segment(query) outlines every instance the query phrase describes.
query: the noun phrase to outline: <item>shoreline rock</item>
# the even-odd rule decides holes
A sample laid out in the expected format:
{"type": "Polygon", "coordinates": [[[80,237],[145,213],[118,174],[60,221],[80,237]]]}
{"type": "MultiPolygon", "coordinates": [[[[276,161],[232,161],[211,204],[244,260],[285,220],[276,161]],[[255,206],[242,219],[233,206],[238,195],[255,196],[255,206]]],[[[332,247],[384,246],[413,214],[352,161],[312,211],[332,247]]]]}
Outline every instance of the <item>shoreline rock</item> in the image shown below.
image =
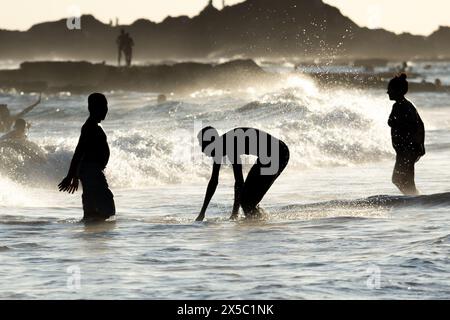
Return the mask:
{"type": "MultiPolygon", "coordinates": [[[[78,93],[82,94],[97,91],[130,91],[164,93],[184,94],[203,89],[235,90],[250,87],[269,86],[291,75],[306,75],[322,86],[327,87],[366,88],[384,89],[393,74],[389,73],[332,73],[328,72],[316,73],[307,73],[295,72],[287,74],[279,74],[266,71],[251,59],[246,60],[234,60],[220,64],[214,64],[190,62],[157,65],[125,67],[118,67],[101,63],[92,63],[84,61],[38,62],[25,62],[21,64],[19,69],[9,70],[0,70],[0,89],[28,92],[45,92],[50,93],[65,92],[78,93]]],[[[426,82],[410,82],[410,91],[445,92],[450,92],[450,86],[426,82]]],[[[411,79],[420,75],[410,74],[411,79]]]]}
{"type": "Polygon", "coordinates": [[[125,67],[119,67],[103,64],[95,64],[84,61],[46,62],[23,62],[17,70],[0,70],[0,88],[8,90],[56,92],[66,91],[84,93],[84,92],[118,90],[130,91],[165,92],[185,92],[190,90],[201,89],[206,87],[226,89],[233,89],[244,83],[256,83],[273,79],[274,75],[265,72],[252,60],[236,60],[220,64],[188,63],[181,63],[170,65],[157,65],[125,67]]]}

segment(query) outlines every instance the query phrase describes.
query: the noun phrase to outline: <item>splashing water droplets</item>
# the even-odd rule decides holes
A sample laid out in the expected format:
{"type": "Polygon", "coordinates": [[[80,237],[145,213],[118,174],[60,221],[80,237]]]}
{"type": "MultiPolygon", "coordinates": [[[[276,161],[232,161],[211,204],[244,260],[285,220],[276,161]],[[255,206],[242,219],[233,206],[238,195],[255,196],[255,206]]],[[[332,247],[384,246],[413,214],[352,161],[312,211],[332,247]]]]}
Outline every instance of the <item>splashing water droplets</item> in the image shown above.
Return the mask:
{"type": "Polygon", "coordinates": [[[288,88],[292,88],[299,89],[303,90],[306,94],[314,96],[318,94],[319,92],[318,88],[314,82],[314,81],[305,77],[297,76],[289,76],[286,81],[286,85],[288,88]]]}

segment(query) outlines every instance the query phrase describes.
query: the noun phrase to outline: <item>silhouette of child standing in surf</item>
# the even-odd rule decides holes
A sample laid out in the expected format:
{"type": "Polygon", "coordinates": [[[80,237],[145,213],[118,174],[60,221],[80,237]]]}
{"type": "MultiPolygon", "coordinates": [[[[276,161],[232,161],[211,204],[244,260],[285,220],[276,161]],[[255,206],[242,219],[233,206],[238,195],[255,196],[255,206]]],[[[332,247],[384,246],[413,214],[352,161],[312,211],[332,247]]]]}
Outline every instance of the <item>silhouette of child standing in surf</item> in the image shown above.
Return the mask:
{"type": "Polygon", "coordinates": [[[114,197],[108,186],[105,176],[103,172],[109,162],[110,152],[106,135],[99,123],[105,120],[108,110],[108,105],[106,97],[102,94],[98,93],[92,93],[88,99],[88,106],[90,115],[82,128],[80,138],[73,157],[67,177],[59,184],[59,190],[73,193],[78,190],[79,179],[81,180],[83,191],[82,195],[84,215],[83,221],[87,222],[94,221],[103,221],[115,215],[115,208],[114,197]]]}
{"type": "Polygon", "coordinates": [[[425,153],[424,141],[425,139],[425,131],[423,122],[413,104],[404,97],[408,90],[407,75],[403,73],[398,76],[394,77],[389,83],[387,92],[389,96],[390,100],[396,101],[389,117],[388,124],[391,128],[392,145],[396,152],[397,156],[392,178],[392,181],[404,195],[415,195],[419,194],[414,181],[415,169],[415,164],[425,153]]]}

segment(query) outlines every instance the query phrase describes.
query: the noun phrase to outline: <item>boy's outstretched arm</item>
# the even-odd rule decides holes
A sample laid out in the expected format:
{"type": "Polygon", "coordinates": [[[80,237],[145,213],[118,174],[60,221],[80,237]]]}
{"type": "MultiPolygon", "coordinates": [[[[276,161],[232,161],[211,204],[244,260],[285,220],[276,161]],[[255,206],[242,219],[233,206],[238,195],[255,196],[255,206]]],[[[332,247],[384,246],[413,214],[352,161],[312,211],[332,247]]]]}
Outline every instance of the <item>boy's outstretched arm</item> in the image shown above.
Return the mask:
{"type": "Polygon", "coordinates": [[[213,168],[212,174],[209,182],[208,185],[203,205],[200,213],[196,220],[197,221],[202,221],[205,217],[206,210],[216,190],[218,183],[219,173],[221,165],[222,164],[218,164],[214,163],[213,168]]]}
{"type": "Polygon", "coordinates": [[[23,110],[18,114],[14,117],[17,119],[22,118],[23,116],[31,111],[41,102],[41,92],[38,99],[35,103],[34,103],[23,110]]]}
{"type": "Polygon", "coordinates": [[[86,140],[87,138],[86,130],[84,127],[81,132],[81,135],[73,157],[71,163],[68,174],[67,175],[58,186],[59,190],[63,192],[73,193],[78,190],[79,181],[77,171],[85,151],[86,140]]]}

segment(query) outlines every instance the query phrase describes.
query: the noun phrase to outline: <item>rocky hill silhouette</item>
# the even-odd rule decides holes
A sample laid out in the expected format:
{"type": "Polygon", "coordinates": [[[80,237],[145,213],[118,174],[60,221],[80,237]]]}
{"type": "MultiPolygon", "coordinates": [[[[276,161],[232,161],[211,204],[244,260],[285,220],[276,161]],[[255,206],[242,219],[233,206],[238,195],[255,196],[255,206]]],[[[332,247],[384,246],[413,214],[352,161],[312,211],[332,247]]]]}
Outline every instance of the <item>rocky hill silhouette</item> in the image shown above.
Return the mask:
{"type": "Polygon", "coordinates": [[[428,37],[408,34],[397,35],[382,29],[374,30],[360,27],[334,7],[326,4],[319,0],[249,0],[220,10],[209,4],[196,16],[192,18],[185,16],[167,18],[159,24],[141,18],[130,25],[113,26],[100,22],[91,15],[81,16],[81,30],[68,30],[65,19],[37,24],[25,32],[0,30],[0,59],[10,59],[21,60],[59,58],[64,59],[105,60],[114,61],[116,57],[115,40],[121,28],[125,28],[133,37],[136,43],[135,58],[146,61],[153,60],[161,61],[197,59],[201,60],[238,57],[243,58],[254,58],[303,57],[326,58],[337,56],[352,58],[369,58],[380,57],[392,59],[431,58],[450,57],[450,27],[442,27],[428,37]]]}

